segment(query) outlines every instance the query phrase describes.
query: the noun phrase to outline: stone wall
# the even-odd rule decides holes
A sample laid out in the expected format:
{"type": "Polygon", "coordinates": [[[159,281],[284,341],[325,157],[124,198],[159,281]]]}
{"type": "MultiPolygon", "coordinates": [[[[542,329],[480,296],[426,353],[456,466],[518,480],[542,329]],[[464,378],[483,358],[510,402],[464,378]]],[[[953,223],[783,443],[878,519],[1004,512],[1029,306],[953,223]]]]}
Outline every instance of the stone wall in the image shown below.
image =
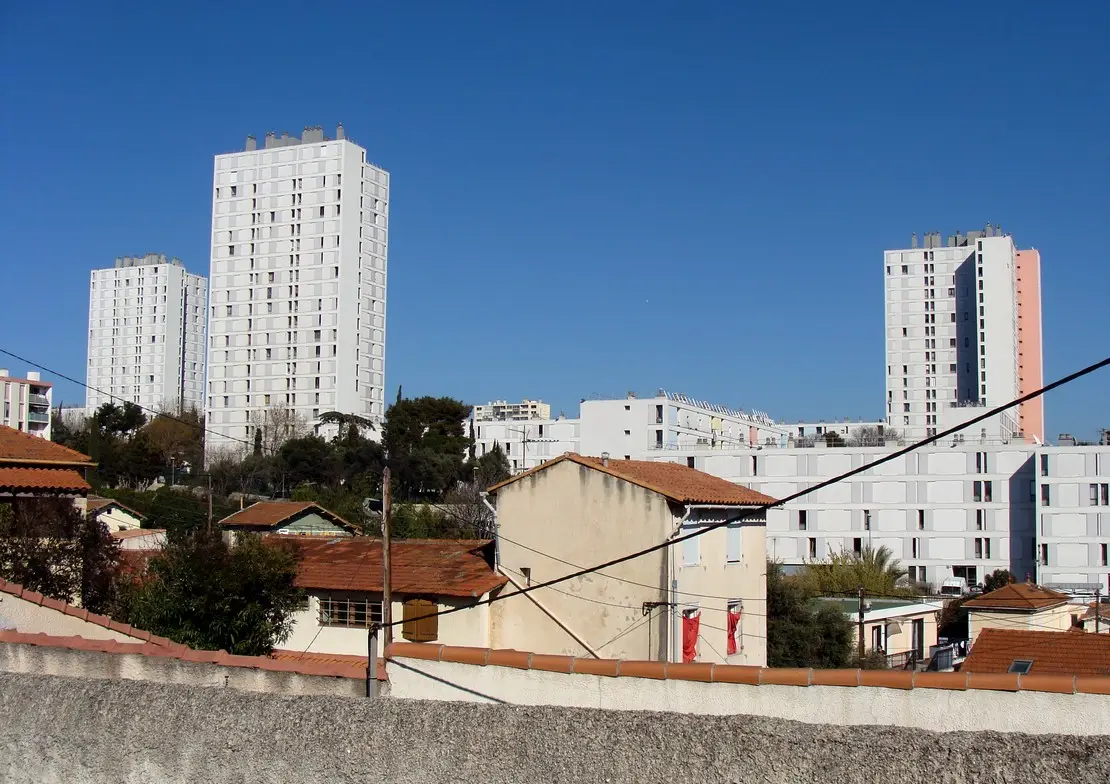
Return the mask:
{"type": "Polygon", "coordinates": [[[377,701],[321,696],[288,697],[215,688],[128,681],[95,680],[0,673],[0,781],[128,784],[132,782],[329,782],[532,784],[595,782],[665,782],[669,784],[724,782],[834,782],[841,784],[890,780],[905,784],[972,781],[1099,782],[1110,774],[1110,747],[1106,738],[978,732],[941,734],[900,728],[816,726],[777,719],[382,699],[377,701]]]}

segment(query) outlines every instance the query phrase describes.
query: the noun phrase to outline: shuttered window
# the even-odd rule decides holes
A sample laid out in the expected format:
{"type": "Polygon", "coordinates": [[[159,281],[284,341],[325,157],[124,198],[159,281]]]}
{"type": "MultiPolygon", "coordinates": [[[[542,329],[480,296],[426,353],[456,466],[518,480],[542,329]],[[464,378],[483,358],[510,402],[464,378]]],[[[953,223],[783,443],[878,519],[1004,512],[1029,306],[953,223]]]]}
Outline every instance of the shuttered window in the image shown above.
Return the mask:
{"type": "Polygon", "coordinates": [[[438,610],[438,606],[434,602],[424,599],[410,599],[403,604],[403,616],[402,637],[411,642],[432,642],[438,638],[438,616],[434,615],[438,610]]]}

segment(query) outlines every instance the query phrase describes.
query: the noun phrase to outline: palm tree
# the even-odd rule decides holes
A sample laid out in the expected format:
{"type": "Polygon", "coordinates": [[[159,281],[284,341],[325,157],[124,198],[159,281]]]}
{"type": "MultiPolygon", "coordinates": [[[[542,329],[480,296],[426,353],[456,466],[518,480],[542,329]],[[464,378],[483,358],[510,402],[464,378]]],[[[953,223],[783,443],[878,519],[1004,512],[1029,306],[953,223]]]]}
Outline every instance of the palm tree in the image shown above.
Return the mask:
{"type": "Polygon", "coordinates": [[[867,593],[873,595],[894,595],[912,592],[906,585],[899,585],[908,574],[886,545],[876,548],[867,545],[859,552],[842,551],[830,554],[828,560],[808,563],[799,576],[817,594],[854,593],[862,586],[867,593]]]}

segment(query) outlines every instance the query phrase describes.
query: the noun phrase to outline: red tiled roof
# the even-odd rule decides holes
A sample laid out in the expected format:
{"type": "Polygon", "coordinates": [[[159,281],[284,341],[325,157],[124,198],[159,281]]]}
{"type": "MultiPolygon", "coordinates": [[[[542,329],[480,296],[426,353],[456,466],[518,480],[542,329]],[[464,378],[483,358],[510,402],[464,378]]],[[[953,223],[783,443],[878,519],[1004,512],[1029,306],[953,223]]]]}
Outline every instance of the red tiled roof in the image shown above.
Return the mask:
{"type": "Polygon", "coordinates": [[[357,528],[342,518],[316,503],[310,502],[276,501],[259,501],[219,521],[218,525],[225,528],[244,528],[266,530],[275,528],[294,517],[308,511],[313,511],[353,533],[360,533],[357,528]]]}
{"type": "Polygon", "coordinates": [[[86,455],[42,438],[25,433],[9,427],[0,425],[0,463],[9,463],[32,464],[40,463],[71,466],[78,465],[94,465],[93,461],[86,455]]]}
{"type": "MultiPolygon", "coordinates": [[[[601,676],[762,686],[766,685],[799,687],[820,686],[886,688],[904,690],[960,690],[977,689],[1016,692],[1021,691],[1074,694],[1110,695],[1110,677],[1066,674],[1028,675],[966,672],[921,672],[898,670],[780,668],[704,663],[677,663],[569,657],[562,655],[544,655],[515,650],[478,648],[426,643],[395,642],[384,651],[386,660],[403,659],[445,662],[482,667],[501,667],[563,674],[569,677],[601,676]]],[[[1075,637],[1057,632],[1046,632],[1058,636],[1075,637]]]]}
{"type": "Polygon", "coordinates": [[[981,630],[960,670],[972,673],[1006,673],[1015,660],[1033,661],[1028,673],[1039,675],[1069,675],[1110,676],[1110,635],[1079,632],[1075,633],[989,628],[981,630]]]}
{"type": "MultiPolygon", "coordinates": [[[[365,676],[367,661],[366,656],[362,656],[276,649],[270,654],[276,661],[299,663],[303,665],[314,666],[324,665],[335,668],[337,672],[351,672],[347,677],[361,678],[365,676]]],[[[385,664],[383,660],[378,660],[379,677],[384,677],[385,664]]]]}
{"type": "Polygon", "coordinates": [[[71,468],[47,468],[0,466],[0,490],[13,491],[48,490],[74,492],[87,492],[91,488],[79,471],[71,468]]]}
{"type": "Polygon", "coordinates": [[[94,496],[88,496],[86,503],[86,508],[88,512],[99,512],[104,509],[114,506],[122,509],[141,520],[146,518],[146,516],[118,501],[114,499],[94,496]]]}
{"type": "Polygon", "coordinates": [[[583,456],[573,453],[568,453],[488,488],[492,493],[523,478],[545,470],[561,462],[570,461],[602,472],[660,494],[678,503],[750,506],[776,503],[776,499],[728,481],[680,464],[660,461],[619,460],[609,459],[606,466],[602,458],[583,456]]]}
{"type": "Polygon", "coordinates": [[[963,607],[974,610],[982,609],[1033,612],[1067,603],[1069,599],[1067,595],[1046,589],[1029,582],[1024,583],[1011,583],[993,591],[964,602],[963,607]]]}
{"type": "MultiPolygon", "coordinates": [[[[492,542],[475,540],[430,540],[395,540],[391,547],[392,591],[400,594],[478,598],[507,583],[506,578],[496,573],[492,566],[492,542]]],[[[298,547],[301,553],[296,584],[305,589],[336,591],[381,592],[383,587],[382,564],[382,543],[380,539],[367,537],[327,538],[298,537],[287,539],[298,547]]]]}

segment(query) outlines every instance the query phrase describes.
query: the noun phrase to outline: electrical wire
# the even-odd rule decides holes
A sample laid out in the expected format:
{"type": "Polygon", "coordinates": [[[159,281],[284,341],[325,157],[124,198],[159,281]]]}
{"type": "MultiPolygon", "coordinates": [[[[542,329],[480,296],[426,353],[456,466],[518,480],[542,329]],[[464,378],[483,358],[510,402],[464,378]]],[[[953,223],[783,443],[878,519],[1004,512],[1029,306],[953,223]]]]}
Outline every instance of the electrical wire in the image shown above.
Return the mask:
{"type": "MultiPolygon", "coordinates": [[[[783,499],[749,508],[740,517],[703,526],[689,533],[575,572],[532,585],[511,594],[501,594],[421,616],[412,620],[416,620],[450,614],[515,596],[546,588],[648,555],[702,535],[732,523],[764,513],[769,509],[785,504],[894,460],[927,445],[935,443],[992,417],[1090,374],[1110,364],[1110,356],[1002,405],[989,410],[938,434],[924,438],[870,462],[796,492],[783,499]]],[[[399,625],[402,621],[392,621],[391,626],[399,625]]]]}

